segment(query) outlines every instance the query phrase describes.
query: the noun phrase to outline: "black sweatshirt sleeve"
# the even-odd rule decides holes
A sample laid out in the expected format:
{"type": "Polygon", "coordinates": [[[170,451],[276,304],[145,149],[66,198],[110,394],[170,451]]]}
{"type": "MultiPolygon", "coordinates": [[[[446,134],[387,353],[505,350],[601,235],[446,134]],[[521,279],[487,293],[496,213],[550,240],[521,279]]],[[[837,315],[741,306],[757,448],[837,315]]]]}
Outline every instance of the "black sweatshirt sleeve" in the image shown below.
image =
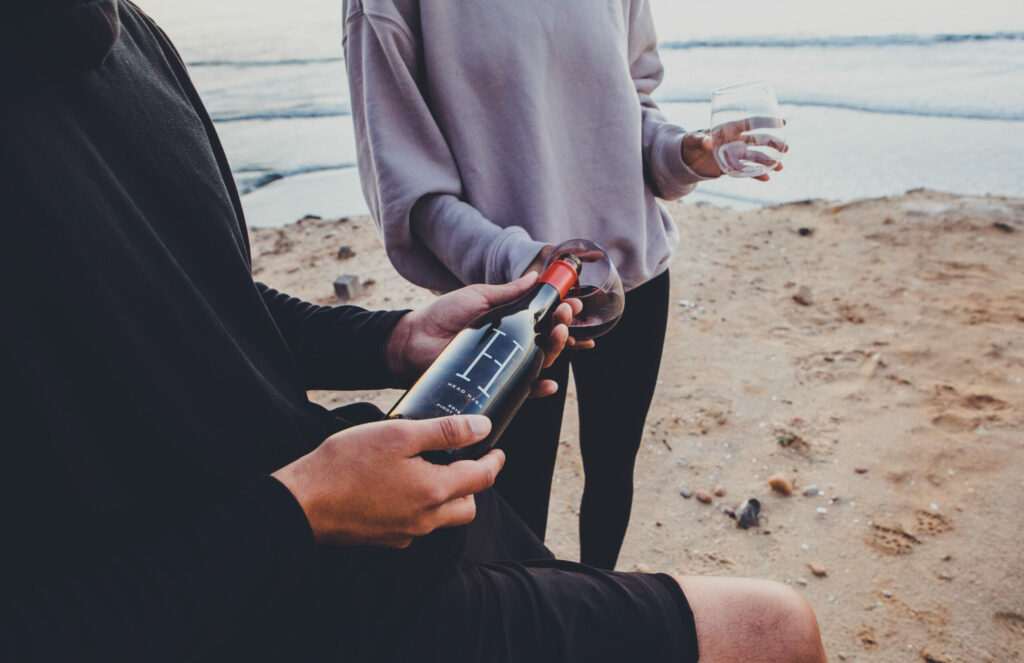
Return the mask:
{"type": "Polygon", "coordinates": [[[387,342],[396,324],[409,311],[370,311],[354,306],[329,307],[312,304],[275,290],[261,283],[256,283],[266,304],[296,358],[308,389],[371,389],[407,386],[389,371],[385,355],[387,342]]]}
{"type": "Polygon", "coordinates": [[[285,601],[296,592],[315,563],[316,547],[304,513],[289,491],[272,477],[265,477],[214,508],[190,525],[167,533],[163,538],[127,551],[82,575],[62,576],[60,570],[34,574],[21,591],[5,588],[2,613],[3,632],[2,659],[14,661],[106,660],[163,661],[192,660],[204,653],[196,648],[213,646],[257,626],[273,602],[285,601]]]}

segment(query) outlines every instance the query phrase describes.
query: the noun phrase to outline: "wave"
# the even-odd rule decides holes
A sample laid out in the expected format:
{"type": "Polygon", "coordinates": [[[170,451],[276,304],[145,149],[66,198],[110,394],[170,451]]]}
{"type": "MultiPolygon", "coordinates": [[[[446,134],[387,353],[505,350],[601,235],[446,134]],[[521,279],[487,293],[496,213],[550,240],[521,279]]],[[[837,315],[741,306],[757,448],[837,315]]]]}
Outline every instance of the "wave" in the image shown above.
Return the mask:
{"type": "MultiPolygon", "coordinates": [[[[987,33],[894,34],[870,35],[772,36],[730,37],[662,42],[658,47],[664,50],[720,49],[735,48],[849,48],[871,46],[929,46],[979,42],[1009,41],[1013,42],[1024,41],[1024,32],[1012,31],[987,33]]],[[[188,61],[188,66],[195,68],[246,68],[300,66],[341,63],[345,59],[340,56],[322,56],[273,59],[211,59],[188,61]]]]}
{"type": "MultiPolygon", "coordinates": [[[[881,103],[875,104],[823,99],[805,99],[780,97],[780,104],[799,107],[810,107],[853,111],[866,113],[933,118],[976,120],[988,120],[1017,122],[1024,121],[1024,111],[991,109],[947,109],[911,108],[881,103]]],[[[711,94],[704,95],[675,95],[655,98],[659,104],[674,103],[707,103],[711,94]]]]}
{"type": "MultiPolygon", "coordinates": [[[[1024,110],[1003,110],[994,108],[974,109],[915,108],[879,103],[867,103],[828,99],[780,97],[780,103],[788,106],[834,109],[876,114],[932,118],[1020,122],[1024,121],[1024,110]]],[[[215,122],[223,124],[250,121],[285,121],[289,120],[349,117],[352,113],[346,108],[332,107],[317,109],[298,109],[245,113],[214,113],[212,117],[215,122]]],[[[707,103],[710,94],[696,93],[694,94],[657,96],[656,101],[661,104],[672,103],[707,103]]]]}
{"type": "Polygon", "coordinates": [[[303,66],[321,64],[341,63],[345,60],[339,56],[324,57],[294,58],[259,60],[260,59],[248,60],[214,59],[190,61],[186,63],[189,67],[197,68],[204,67],[226,67],[243,68],[289,66],[303,66]]]}
{"type": "Polygon", "coordinates": [[[664,42],[658,45],[661,50],[721,49],[730,48],[846,48],[880,46],[930,46],[978,42],[1009,41],[1024,41],[1024,32],[1007,31],[987,33],[895,34],[871,35],[794,36],[778,36],[721,38],[664,42]]]}
{"type": "Polygon", "coordinates": [[[337,107],[327,107],[327,108],[293,109],[262,111],[247,113],[218,113],[214,112],[211,116],[216,123],[228,123],[250,121],[264,121],[347,117],[351,115],[349,109],[337,107]]]}
{"type": "Polygon", "coordinates": [[[241,195],[247,195],[278,181],[291,177],[320,172],[351,169],[356,167],[356,163],[338,163],[336,164],[326,164],[302,166],[293,169],[279,170],[271,170],[255,167],[243,167],[234,171],[238,184],[238,188],[241,195]],[[251,180],[246,176],[252,176],[251,180]]]}

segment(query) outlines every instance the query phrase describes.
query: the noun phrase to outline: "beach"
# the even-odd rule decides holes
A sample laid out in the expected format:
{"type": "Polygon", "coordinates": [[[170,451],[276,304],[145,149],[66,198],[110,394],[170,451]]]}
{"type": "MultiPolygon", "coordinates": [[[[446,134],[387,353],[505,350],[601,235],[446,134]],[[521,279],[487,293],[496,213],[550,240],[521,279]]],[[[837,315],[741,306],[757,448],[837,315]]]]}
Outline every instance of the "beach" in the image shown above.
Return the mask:
{"type": "MultiPolygon", "coordinates": [[[[971,3],[936,3],[925,0],[867,0],[847,6],[813,0],[734,1],[725,13],[714,0],[650,0],[665,74],[654,97],[670,120],[691,130],[709,126],[711,90],[743,81],[765,80],[777,90],[790,146],[785,174],[770,185],[731,177],[704,184],[687,202],[704,201],[743,210],[816,196],[839,200],[895,195],[916,186],[975,195],[1024,196],[1024,179],[1019,176],[1024,137],[1024,14],[1019,0],[976,0],[971,3]]],[[[360,189],[345,64],[342,55],[341,3],[337,0],[294,0],[288,3],[188,0],[139,0],[177,44],[226,148],[250,226],[275,226],[309,213],[331,218],[368,212],[360,189]]],[[[500,107],[505,99],[486,100],[500,107]]]]}
{"type": "MultiPolygon", "coordinates": [[[[669,333],[658,388],[637,466],[635,506],[619,569],[771,578],[794,586],[813,603],[819,618],[831,661],[993,662],[1024,660],[1024,517],[1024,198],[960,196],[918,189],[907,194],[839,203],[816,199],[743,211],[704,204],[670,204],[683,238],[672,266],[672,297],[669,333]],[[742,530],[728,513],[750,497],[761,501],[760,526],[742,530]],[[777,475],[794,486],[791,497],[772,490],[767,479],[777,475]],[[697,500],[698,490],[710,497],[710,505],[697,500]]],[[[407,308],[427,303],[434,295],[405,283],[388,263],[370,219],[311,219],[251,231],[256,279],[316,303],[337,304],[331,282],[341,274],[358,275],[366,291],[352,303],[369,308],[407,308]]],[[[560,556],[577,559],[576,518],[582,484],[574,400],[570,392],[555,480],[548,545],[560,556]]],[[[367,399],[387,409],[399,392],[314,393],[327,406],[367,399]]],[[[529,440],[507,441],[510,453],[529,440]]]]}

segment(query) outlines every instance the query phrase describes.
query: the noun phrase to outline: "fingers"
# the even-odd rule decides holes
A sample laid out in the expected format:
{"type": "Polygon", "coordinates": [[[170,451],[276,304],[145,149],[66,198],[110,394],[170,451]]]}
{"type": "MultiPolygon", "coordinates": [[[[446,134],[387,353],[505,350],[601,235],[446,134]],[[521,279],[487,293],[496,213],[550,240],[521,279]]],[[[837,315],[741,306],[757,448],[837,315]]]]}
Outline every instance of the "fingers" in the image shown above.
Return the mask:
{"type": "Polygon", "coordinates": [[[506,284],[494,285],[480,284],[469,287],[483,298],[489,307],[494,307],[514,300],[529,290],[534,284],[539,276],[536,272],[530,271],[519,278],[506,284]]]}
{"type": "Polygon", "coordinates": [[[399,420],[387,422],[397,429],[403,443],[405,452],[411,457],[418,455],[424,451],[435,450],[447,450],[465,447],[483,440],[491,431],[491,422],[487,417],[479,415],[462,415],[423,420],[399,420]]]}
{"type": "Polygon", "coordinates": [[[590,350],[596,347],[596,341],[593,339],[583,340],[571,339],[573,342],[573,350],[590,350]]]}
{"type": "Polygon", "coordinates": [[[773,158],[768,155],[756,150],[746,150],[740,158],[741,160],[748,161],[767,166],[775,167],[779,163],[778,159],[773,158]]]}
{"type": "Polygon", "coordinates": [[[785,140],[769,134],[753,132],[754,133],[745,133],[742,138],[746,144],[756,146],[765,146],[784,154],[789,151],[789,147],[785,140]]]}
{"type": "Polygon", "coordinates": [[[764,116],[755,116],[732,123],[741,127],[743,132],[754,131],[758,129],[774,129],[783,128],[786,124],[784,119],[778,117],[764,116]]]}
{"type": "Polygon", "coordinates": [[[571,324],[573,319],[583,310],[583,304],[579,299],[571,298],[562,302],[555,310],[553,314],[553,320],[555,324],[563,324],[567,326],[571,324]]]}
{"type": "Polygon", "coordinates": [[[534,384],[531,390],[530,398],[543,398],[551,396],[557,393],[559,388],[557,382],[547,379],[543,379],[534,384]]]}
{"type": "Polygon", "coordinates": [[[456,499],[476,494],[492,487],[505,462],[505,454],[500,450],[494,449],[478,460],[458,461],[447,466],[435,466],[439,484],[444,487],[442,504],[456,499]]]}
{"type": "Polygon", "coordinates": [[[569,337],[568,327],[564,324],[558,324],[552,330],[545,344],[545,357],[544,368],[550,367],[557,359],[565,347],[569,337]]]}
{"type": "Polygon", "coordinates": [[[476,518],[476,506],[474,497],[470,495],[452,500],[440,506],[433,515],[436,529],[467,525],[476,518]]]}

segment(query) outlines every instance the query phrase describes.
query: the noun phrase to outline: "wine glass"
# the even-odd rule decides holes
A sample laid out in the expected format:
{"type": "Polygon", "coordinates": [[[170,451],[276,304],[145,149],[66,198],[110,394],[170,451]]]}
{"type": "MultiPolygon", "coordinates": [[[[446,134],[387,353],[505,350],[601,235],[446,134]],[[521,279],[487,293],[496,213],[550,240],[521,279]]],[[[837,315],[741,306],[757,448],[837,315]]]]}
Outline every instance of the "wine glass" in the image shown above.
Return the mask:
{"type": "Polygon", "coordinates": [[[781,116],[775,92],[765,81],[735,85],[714,90],[712,94],[711,133],[714,143],[714,157],[723,173],[733,177],[746,178],[756,177],[768,173],[779,163],[782,153],[786,150],[783,127],[785,123],[781,116]]]}
{"type": "Polygon", "coordinates": [[[573,239],[560,244],[552,252],[548,262],[568,253],[579,258],[582,264],[577,285],[570,291],[569,296],[580,300],[583,305],[581,312],[573,319],[569,327],[570,335],[577,340],[595,339],[608,333],[617,324],[623,313],[625,305],[624,289],[619,273],[605,250],[598,243],[585,239],[573,239]]]}

